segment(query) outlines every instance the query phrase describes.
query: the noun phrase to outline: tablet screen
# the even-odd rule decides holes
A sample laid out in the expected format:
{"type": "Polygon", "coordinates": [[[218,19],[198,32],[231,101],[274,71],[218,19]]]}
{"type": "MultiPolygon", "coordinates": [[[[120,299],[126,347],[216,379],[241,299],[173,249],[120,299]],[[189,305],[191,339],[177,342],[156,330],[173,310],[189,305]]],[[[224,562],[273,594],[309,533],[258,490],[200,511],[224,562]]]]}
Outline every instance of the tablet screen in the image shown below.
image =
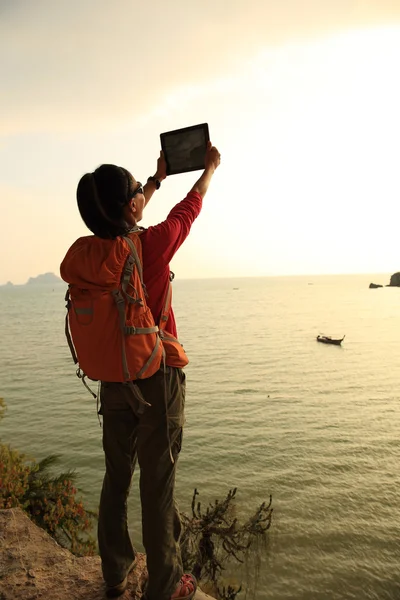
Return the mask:
{"type": "Polygon", "coordinates": [[[205,165],[204,159],[209,138],[208,123],[201,124],[172,131],[160,134],[162,148],[167,164],[167,175],[182,173],[197,170],[204,169],[205,165]]]}

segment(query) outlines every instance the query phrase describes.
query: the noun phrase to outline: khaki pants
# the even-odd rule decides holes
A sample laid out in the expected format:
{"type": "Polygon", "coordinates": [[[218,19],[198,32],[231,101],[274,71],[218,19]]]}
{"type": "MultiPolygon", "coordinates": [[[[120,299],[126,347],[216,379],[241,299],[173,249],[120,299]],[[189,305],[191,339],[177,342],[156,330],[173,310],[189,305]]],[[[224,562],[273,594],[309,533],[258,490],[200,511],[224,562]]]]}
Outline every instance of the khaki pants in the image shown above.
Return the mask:
{"type": "Polygon", "coordinates": [[[174,497],[175,476],[177,460],[181,447],[184,416],[185,386],[185,375],[181,369],[170,367],[162,368],[150,378],[135,382],[145,399],[152,406],[146,406],[138,400],[131,386],[121,383],[101,383],[101,413],[103,417],[103,446],[105,454],[106,471],[101,494],[98,529],[98,539],[104,579],[108,585],[116,585],[123,580],[135,557],[127,526],[127,499],[135,466],[137,459],[140,467],[140,491],[142,511],[142,527],[143,543],[146,552],[149,577],[146,593],[148,600],[168,600],[183,574],[179,543],[181,528],[179,513],[174,497]],[[167,392],[169,437],[175,464],[171,463],[167,430],[165,387],[167,392]]]}

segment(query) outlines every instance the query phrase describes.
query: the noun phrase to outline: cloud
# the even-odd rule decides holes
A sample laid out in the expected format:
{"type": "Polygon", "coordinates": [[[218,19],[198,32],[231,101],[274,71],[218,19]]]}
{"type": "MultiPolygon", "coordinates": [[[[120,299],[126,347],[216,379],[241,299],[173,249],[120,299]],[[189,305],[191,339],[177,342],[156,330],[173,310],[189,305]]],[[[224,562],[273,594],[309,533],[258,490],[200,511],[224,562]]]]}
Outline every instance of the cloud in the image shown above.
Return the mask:
{"type": "Polygon", "coordinates": [[[150,1],[142,3],[131,0],[117,0],[112,4],[104,0],[68,1],[37,0],[31,3],[20,0],[9,1],[1,0],[0,5],[0,58],[2,110],[0,116],[0,134],[6,135],[29,131],[76,131],[113,128],[159,104],[161,98],[180,85],[197,85],[233,71],[238,62],[246,60],[263,47],[280,43],[293,37],[314,35],[340,28],[400,19],[400,4],[385,0],[302,0],[289,0],[276,6],[275,0],[253,0],[230,2],[223,0],[173,0],[169,3],[150,1]]]}

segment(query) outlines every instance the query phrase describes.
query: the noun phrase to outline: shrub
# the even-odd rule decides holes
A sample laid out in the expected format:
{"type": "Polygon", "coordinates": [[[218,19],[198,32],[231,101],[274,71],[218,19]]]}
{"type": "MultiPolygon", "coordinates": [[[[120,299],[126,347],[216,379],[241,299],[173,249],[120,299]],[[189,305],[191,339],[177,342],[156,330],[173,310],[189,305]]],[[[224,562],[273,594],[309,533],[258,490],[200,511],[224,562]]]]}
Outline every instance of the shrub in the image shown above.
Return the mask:
{"type": "Polygon", "coordinates": [[[93,555],[96,550],[96,543],[91,534],[96,516],[94,512],[86,510],[81,502],[76,496],[77,490],[74,484],[75,474],[70,471],[55,476],[50,473],[51,469],[58,461],[58,456],[50,456],[39,462],[28,460],[26,456],[4,444],[0,444],[0,509],[17,507],[21,507],[36,524],[48,532],[61,545],[77,555],[93,555]]]}
{"type": "MultiPolygon", "coordinates": [[[[235,562],[244,563],[253,544],[258,547],[258,556],[253,558],[259,559],[259,542],[265,539],[266,533],[271,526],[272,512],[272,496],[268,502],[263,502],[257,509],[252,516],[241,524],[235,516],[235,500],[237,489],[235,488],[228,493],[225,499],[221,502],[217,500],[209,504],[205,511],[201,508],[201,503],[196,500],[199,494],[196,488],[192,500],[191,515],[182,514],[183,533],[181,540],[181,547],[184,569],[191,571],[201,582],[211,584],[210,593],[218,594],[219,598],[226,600],[234,600],[242,588],[229,585],[223,588],[219,587],[223,573],[229,563],[235,562]]],[[[256,569],[255,578],[259,574],[256,569]]]]}
{"type": "MultiPolygon", "coordinates": [[[[86,510],[77,496],[77,490],[74,484],[76,476],[72,470],[55,476],[50,473],[60,458],[56,455],[50,456],[39,462],[29,460],[24,454],[0,443],[0,509],[5,508],[21,507],[37,525],[43,528],[64,547],[78,555],[93,555],[96,551],[96,543],[91,534],[97,518],[96,513],[86,510]]],[[[249,557],[249,550],[256,548],[256,556],[252,556],[252,562],[256,567],[253,584],[256,588],[260,555],[260,542],[265,541],[267,532],[271,525],[272,513],[272,498],[260,505],[249,519],[241,524],[235,515],[235,500],[237,488],[229,491],[223,502],[216,500],[204,510],[198,500],[199,492],[194,490],[190,515],[181,512],[182,526],[181,549],[184,568],[194,574],[207,587],[207,591],[222,600],[235,600],[242,588],[227,584],[220,588],[227,565],[233,562],[244,563],[249,557]]],[[[0,420],[4,416],[5,405],[0,397],[0,420]]]]}

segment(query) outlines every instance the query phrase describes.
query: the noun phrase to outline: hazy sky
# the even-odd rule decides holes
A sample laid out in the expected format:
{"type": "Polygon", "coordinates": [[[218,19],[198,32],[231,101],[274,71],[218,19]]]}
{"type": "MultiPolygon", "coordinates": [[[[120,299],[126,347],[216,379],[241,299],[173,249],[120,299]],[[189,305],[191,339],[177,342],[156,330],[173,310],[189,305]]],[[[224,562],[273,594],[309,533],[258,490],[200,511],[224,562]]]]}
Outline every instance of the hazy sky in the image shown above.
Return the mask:
{"type": "MultiPolygon", "coordinates": [[[[78,236],[87,234],[76,207],[75,192],[80,176],[105,161],[123,165],[142,181],[155,171],[160,132],[208,121],[212,140],[222,153],[222,161],[191,234],[172,264],[178,278],[309,273],[393,272],[400,269],[399,217],[400,173],[400,0],[180,0],[139,2],[131,0],[0,0],[0,195],[1,209],[0,282],[24,283],[30,275],[57,270],[68,247],[78,236]]],[[[149,225],[163,220],[174,203],[185,196],[200,172],[169,177],[152,199],[142,224],[149,225]]]]}

